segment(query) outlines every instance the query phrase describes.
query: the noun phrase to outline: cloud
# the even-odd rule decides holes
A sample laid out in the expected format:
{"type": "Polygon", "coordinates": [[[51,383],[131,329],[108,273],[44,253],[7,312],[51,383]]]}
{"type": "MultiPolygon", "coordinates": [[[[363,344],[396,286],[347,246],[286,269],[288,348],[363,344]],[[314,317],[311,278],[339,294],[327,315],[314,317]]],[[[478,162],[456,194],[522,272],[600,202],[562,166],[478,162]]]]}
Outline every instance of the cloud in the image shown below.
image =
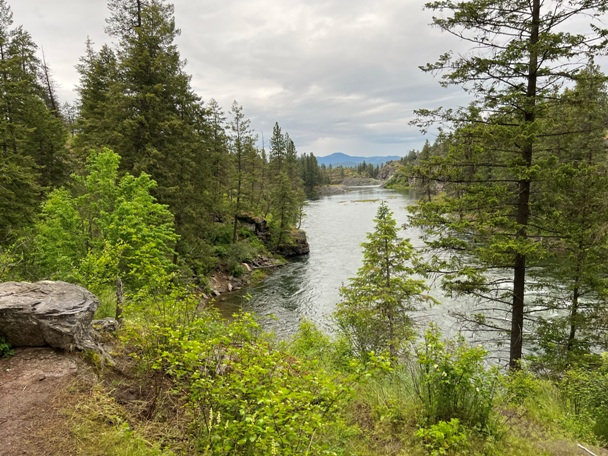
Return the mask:
{"type": "MultiPolygon", "coordinates": [[[[176,21],[182,32],[177,41],[181,54],[187,61],[186,69],[192,76],[192,87],[206,100],[215,98],[227,109],[235,98],[242,105],[254,128],[268,140],[276,120],[293,138],[299,151],[324,155],[337,151],[358,155],[406,154],[411,148],[419,147],[425,140],[409,123],[415,108],[461,103],[464,95],[457,89],[442,89],[432,77],[419,71],[418,66],[432,60],[445,50],[450,40],[428,25],[431,21],[430,13],[422,10],[423,0],[289,0],[211,0],[205,1],[175,0],[176,21]]],[[[107,12],[104,0],[64,0],[52,2],[29,0],[9,0],[17,23],[24,26],[44,49],[64,99],[74,98],[73,89],[79,80],[74,67],[84,50],[84,42],[88,34],[97,44],[104,42],[103,27],[107,12]]]]}

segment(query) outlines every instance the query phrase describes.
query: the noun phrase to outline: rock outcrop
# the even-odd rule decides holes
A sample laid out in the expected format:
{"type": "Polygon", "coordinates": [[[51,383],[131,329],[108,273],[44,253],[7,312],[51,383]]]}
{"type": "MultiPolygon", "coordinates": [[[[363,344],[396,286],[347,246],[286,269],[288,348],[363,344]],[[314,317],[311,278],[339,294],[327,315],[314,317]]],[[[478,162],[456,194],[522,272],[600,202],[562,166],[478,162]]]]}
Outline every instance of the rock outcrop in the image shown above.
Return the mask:
{"type": "Polygon", "coordinates": [[[237,219],[241,227],[244,227],[250,230],[259,239],[266,245],[270,239],[270,231],[266,220],[260,217],[251,216],[251,215],[242,214],[237,217],[237,219]]]}
{"type": "Polygon", "coordinates": [[[310,248],[306,237],[306,233],[302,230],[296,229],[298,230],[293,230],[287,242],[279,246],[276,250],[276,252],[284,257],[290,257],[304,255],[309,254],[310,248]]]}
{"type": "Polygon", "coordinates": [[[82,287],[64,282],[42,281],[37,283],[19,282],[10,282],[0,283],[0,334],[13,346],[27,346],[32,347],[49,346],[66,350],[81,349],[96,349],[97,347],[91,336],[91,321],[100,301],[91,293],[82,287]]]}

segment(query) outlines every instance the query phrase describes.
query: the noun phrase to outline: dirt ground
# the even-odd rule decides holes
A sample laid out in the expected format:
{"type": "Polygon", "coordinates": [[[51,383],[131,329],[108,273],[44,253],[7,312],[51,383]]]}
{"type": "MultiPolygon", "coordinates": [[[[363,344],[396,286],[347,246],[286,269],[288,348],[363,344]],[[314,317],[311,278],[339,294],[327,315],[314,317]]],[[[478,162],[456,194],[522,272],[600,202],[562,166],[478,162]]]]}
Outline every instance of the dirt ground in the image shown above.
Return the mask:
{"type": "Polygon", "coordinates": [[[17,456],[21,455],[44,456],[56,454],[69,455],[71,451],[63,445],[59,454],[56,446],[56,442],[69,440],[69,425],[65,416],[61,415],[60,410],[69,405],[70,399],[69,388],[83,375],[92,375],[81,359],[73,355],[48,348],[25,348],[16,350],[15,355],[9,358],[0,359],[0,456],[17,456]]]}

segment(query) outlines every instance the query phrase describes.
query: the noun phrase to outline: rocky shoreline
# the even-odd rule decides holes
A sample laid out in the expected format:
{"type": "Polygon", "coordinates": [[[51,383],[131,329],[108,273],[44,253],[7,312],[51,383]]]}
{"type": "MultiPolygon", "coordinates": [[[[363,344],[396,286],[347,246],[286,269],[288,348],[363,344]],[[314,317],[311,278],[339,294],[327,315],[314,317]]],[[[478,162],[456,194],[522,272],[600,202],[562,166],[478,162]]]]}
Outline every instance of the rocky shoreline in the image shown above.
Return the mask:
{"type": "Polygon", "coordinates": [[[202,299],[206,302],[211,299],[218,297],[222,294],[238,290],[250,284],[256,270],[265,271],[271,270],[282,266],[286,262],[279,259],[263,256],[261,256],[247,263],[242,263],[243,270],[245,271],[243,275],[236,277],[225,271],[216,271],[209,279],[209,294],[204,294],[202,299]]]}
{"type": "MultiPolygon", "coordinates": [[[[307,241],[306,234],[303,230],[295,229],[290,233],[289,240],[274,250],[278,257],[262,255],[248,262],[241,263],[243,274],[238,277],[224,270],[218,270],[209,278],[208,289],[208,294],[203,294],[203,301],[204,303],[223,294],[238,290],[250,284],[255,277],[255,271],[268,271],[280,267],[286,263],[285,259],[308,254],[310,249],[307,241]]],[[[251,220],[252,225],[256,227],[255,231],[265,235],[265,231],[259,228],[263,225],[258,221],[251,220]]]]}

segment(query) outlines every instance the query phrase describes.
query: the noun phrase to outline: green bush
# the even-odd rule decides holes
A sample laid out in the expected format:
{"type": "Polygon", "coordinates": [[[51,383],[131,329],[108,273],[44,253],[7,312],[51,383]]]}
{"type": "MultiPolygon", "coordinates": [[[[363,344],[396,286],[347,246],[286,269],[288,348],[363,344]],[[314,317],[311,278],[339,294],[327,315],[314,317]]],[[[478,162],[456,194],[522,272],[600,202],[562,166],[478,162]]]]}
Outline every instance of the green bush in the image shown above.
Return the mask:
{"type": "Polygon", "coordinates": [[[594,368],[582,368],[572,369],[567,372],[562,381],[561,386],[564,394],[577,420],[582,422],[591,421],[591,427],[596,436],[605,442],[608,442],[608,392],[608,355],[603,354],[600,365],[594,368]]]}
{"type": "MultiPolygon", "coordinates": [[[[592,351],[591,346],[595,339],[581,329],[577,330],[577,339],[569,341],[570,326],[571,322],[569,316],[557,317],[553,316],[549,319],[538,319],[536,330],[536,354],[527,357],[532,370],[543,376],[559,379],[568,368],[585,364],[592,351]]],[[[586,319],[591,320],[591,316],[587,315],[586,319]]]]}
{"type": "Polygon", "coordinates": [[[458,418],[453,418],[448,422],[444,421],[440,421],[426,428],[420,428],[417,432],[417,437],[421,439],[425,447],[431,456],[440,456],[454,454],[461,454],[469,448],[470,443],[465,429],[460,424],[458,418]]]}
{"type": "Polygon", "coordinates": [[[0,358],[8,357],[13,355],[14,351],[10,344],[2,337],[0,335],[0,358]]]}
{"type": "Polygon", "coordinates": [[[240,276],[244,273],[243,262],[248,262],[265,253],[266,249],[259,239],[252,237],[253,238],[239,240],[235,243],[224,244],[215,246],[214,251],[216,255],[220,258],[224,269],[236,277],[240,276]]]}
{"type": "Polygon", "coordinates": [[[505,402],[517,406],[524,405],[529,398],[534,399],[541,392],[542,386],[540,382],[531,372],[522,369],[522,370],[511,371],[506,375],[502,377],[502,391],[504,395],[505,402]]]}
{"type": "MultiPolygon", "coordinates": [[[[328,372],[311,360],[297,357],[279,348],[261,329],[250,315],[241,315],[230,322],[221,321],[215,315],[206,313],[186,324],[174,325],[151,325],[145,335],[139,332],[139,343],[148,345],[141,351],[155,356],[153,367],[172,378],[174,392],[186,401],[190,420],[190,437],[202,454],[225,455],[247,455],[272,454],[289,455],[312,454],[337,454],[342,443],[334,436],[349,432],[339,413],[349,394],[355,377],[328,372]]],[[[353,375],[360,377],[362,372],[353,375]]]]}
{"type": "Polygon", "coordinates": [[[486,351],[481,347],[468,347],[461,338],[442,342],[438,328],[432,325],[426,332],[424,342],[416,349],[417,359],[413,367],[414,388],[421,403],[425,421],[429,424],[435,424],[441,421],[449,421],[453,418],[458,418],[460,422],[472,428],[487,431],[489,425],[499,379],[497,370],[485,369],[484,362],[486,351]]]}
{"type": "Polygon", "coordinates": [[[314,323],[306,321],[300,324],[298,332],[291,339],[288,343],[286,348],[289,353],[300,358],[306,359],[310,362],[316,362],[326,370],[349,371],[352,366],[351,362],[354,355],[347,339],[343,338],[331,339],[316,327],[314,323]]]}

